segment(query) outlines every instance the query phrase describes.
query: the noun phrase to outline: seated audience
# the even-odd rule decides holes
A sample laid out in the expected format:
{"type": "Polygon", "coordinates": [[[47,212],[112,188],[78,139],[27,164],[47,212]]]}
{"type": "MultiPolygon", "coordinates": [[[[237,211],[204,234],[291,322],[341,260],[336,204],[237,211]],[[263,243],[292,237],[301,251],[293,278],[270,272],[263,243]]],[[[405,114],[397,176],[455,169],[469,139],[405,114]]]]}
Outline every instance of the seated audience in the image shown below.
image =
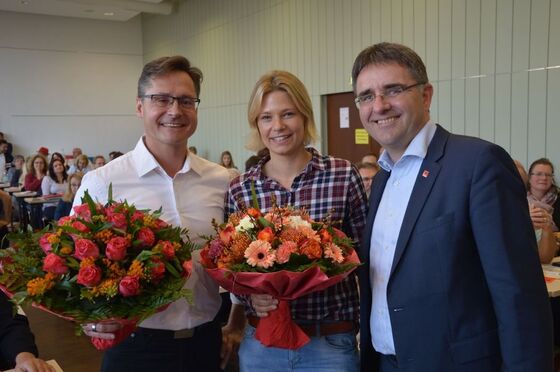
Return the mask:
{"type": "Polygon", "coordinates": [[[29,191],[41,192],[41,185],[43,177],[46,176],[47,170],[48,169],[46,157],[42,153],[37,153],[29,158],[27,164],[27,173],[24,179],[24,190],[29,191]]]}
{"type": "MultiPolygon", "coordinates": [[[[62,161],[55,159],[49,164],[48,175],[43,178],[41,187],[43,195],[58,194],[62,195],[66,190],[68,182],[68,176],[64,165],[62,161]]],[[[43,205],[43,217],[48,220],[52,220],[58,203],[56,202],[45,202],[43,205]]]]}
{"type": "Polygon", "coordinates": [[[367,162],[363,163],[360,163],[356,165],[362,179],[366,192],[368,199],[370,195],[372,183],[374,177],[381,167],[376,163],[372,163],[367,162]]]}
{"type": "Polygon", "coordinates": [[[68,171],[68,176],[77,172],[81,172],[83,174],[87,173],[90,170],[89,165],[89,161],[88,157],[84,154],[80,154],[75,160],[74,164],[70,167],[68,171]]]}
{"type": "Polygon", "coordinates": [[[123,153],[119,151],[111,151],[109,154],[109,161],[113,160],[123,155],[123,153]]]}
{"type": "Polygon", "coordinates": [[[66,167],[66,160],[64,156],[60,153],[58,152],[54,152],[51,156],[51,162],[56,159],[60,160],[66,167]]]}
{"type": "Polygon", "coordinates": [[[12,368],[19,372],[55,371],[46,362],[38,358],[38,351],[26,317],[19,314],[14,315],[12,305],[5,294],[0,292],[0,370],[6,370],[12,368]]]}
{"type": "Polygon", "coordinates": [[[236,166],[235,167],[234,162],[232,156],[230,152],[226,150],[222,152],[220,159],[220,163],[219,164],[227,169],[230,175],[231,180],[232,179],[239,175],[240,175],[240,173],[236,166]]]}
{"type": "Polygon", "coordinates": [[[68,178],[68,185],[66,191],[61,199],[58,204],[54,213],[54,219],[57,220],[61,218],[70,214],[74,198],[77,191],[81,184],[83,176],[80,172],[72,174],[68,178]]]}
{"type": "Polygon", "coordinates": [[[8,181],[11,187],[15,187],[23,184],[23,179],[24,175],[23,170],[24,170],[25,160],[22,155],[16,155],[13,162],[14,166],[11,167],[8,171],[8,181]]]}
{"type": "MultiPolygon", "coordinates": [[[[7,144],[7,148],[6,155],[7,153],[7,158],[10,159],[12,158],[13,149],[13,145],[9,142],[8,141],[3,132],[0,132],[0,140],[5,140],[7,144]]],[[[8,161],[11,162],[11,161],[12,160],[8,161]]]]}
{"type": "Polygon", "coordinates": [[[104,156],[100,155],[99,155],[95,157],[93,163],[93,169],[96,169],[101,167],[105,165],[106,164],[106,160],[104,156]]]}
{"type": "Polygon", "coordinates": [[[552,216],[551,220],[553,231],[558,231],[558,226],[560,226],[560,204],[558,200],[558,189],[554,177],[554,167],[548,158],[540,158],[532,163],[529,169],[529,181],[527,185],[528,190],[527,195],[529,205],[544,209],[548,214],[552,216]]]}
{"type": "Polygon", "coordinates": [[[367,154],[362,157],[361,163],[364,163],[377,164],[378,158],[375,154],[371,153],[369,154],[367,154]]]}
{"type": "Polygon", "coordinates": [[[46,158],[48,158],[49,154],[49,149],[46,147],[40,147],[37,151],[37,153],[41,154],[46,158]]]}
{"type": "Polygon", "coordinates": [[[0,139],[0,182],[4,182],[7,175],[7,171],[10,166],[11,166],[12,158],[8,157],[7,151],[8,149],[7,141],[0,139]]]}
{"type": "Polygon", "coordinates": [[[524,183],[526,187],[527,187],[529,180],[528,174],[527,173],[523,165],[520,161],[516,160],[514,160],[514,163],[520,176],[524,183]]]}
{"type": "Polygon", "coordinates": [[[194,146],[189,146],[188,148],[189,152],[193,153],[193,154],[197,155],[197,148],[194,146]]]}

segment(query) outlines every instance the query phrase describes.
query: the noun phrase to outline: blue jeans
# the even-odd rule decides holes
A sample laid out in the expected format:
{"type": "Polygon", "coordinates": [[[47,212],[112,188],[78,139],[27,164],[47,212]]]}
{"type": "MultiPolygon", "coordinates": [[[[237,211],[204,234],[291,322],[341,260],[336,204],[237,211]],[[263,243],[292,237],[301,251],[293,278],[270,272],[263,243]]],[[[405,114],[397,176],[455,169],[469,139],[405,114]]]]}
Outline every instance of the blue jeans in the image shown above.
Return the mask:
{"type": "Polygon", "coordinates": [[[325,372],[359,372],[359,358],[355,333],[350,332],[320,337],[312,337],[309,343],[296,350],[292,350],[263,346],[255,337],[255,328],[247,324],[244,337],[239,350],[240,372],[288,372],[292,371],[325,372]]]}

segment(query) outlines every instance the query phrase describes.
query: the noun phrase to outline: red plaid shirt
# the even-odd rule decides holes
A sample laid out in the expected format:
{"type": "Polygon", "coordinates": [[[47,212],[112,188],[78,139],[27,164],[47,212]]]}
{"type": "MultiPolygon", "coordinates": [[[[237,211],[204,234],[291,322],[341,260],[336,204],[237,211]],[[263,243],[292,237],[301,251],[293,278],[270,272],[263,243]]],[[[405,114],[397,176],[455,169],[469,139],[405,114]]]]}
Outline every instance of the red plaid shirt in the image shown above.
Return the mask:
{"type": "MultiPolygon", "coordinates": [[[[265,157],[254,167],[232,180],[226,196],[225,209],[226,217],[233,212],[252,205],[251,183],[253,183],[261,211],[266,212],[272,208],[272,197],[274,193],[278,206],[305,207],[312,219],[322,220],[330,214],[333,221],[342,220],[341,230],[356,241],[356,251],[365,225],[367,206],[367,200],[363,184],[356,168],[348,161],[327,156],[321,156],[316,150],[309,148],[313,158],[294,180],[291,189],[287,189],[276,181],[262,174],[262,167],[271,157],[265,157]]],[[[359,298],[355,275],[351,274],[341,282],[323,291],[315,292],[291,302],[292,318],[298,320],[318,321],[325,320],[348,320],[357,321],[359,317],[359,298]]],[[[246,306],[248,314],[256,315],[254,311],[249,305],[247,299],[239,298],[246,306]]]]}

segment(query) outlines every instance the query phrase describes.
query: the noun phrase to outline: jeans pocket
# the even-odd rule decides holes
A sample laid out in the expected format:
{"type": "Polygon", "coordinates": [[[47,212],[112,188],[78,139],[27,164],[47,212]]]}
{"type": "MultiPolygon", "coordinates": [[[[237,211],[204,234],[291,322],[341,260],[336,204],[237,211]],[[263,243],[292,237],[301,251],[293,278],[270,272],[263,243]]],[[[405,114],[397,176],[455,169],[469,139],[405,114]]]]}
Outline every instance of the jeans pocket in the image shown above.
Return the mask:
{"type": "Polygon", "coordinates": [[[342,349],[355,350],[357,347],[357,341],[354,332],[349,332],[345,333],[341,333],[327,336],[324,337],[327,344],[331,347],[338,349],[342,349]]]}

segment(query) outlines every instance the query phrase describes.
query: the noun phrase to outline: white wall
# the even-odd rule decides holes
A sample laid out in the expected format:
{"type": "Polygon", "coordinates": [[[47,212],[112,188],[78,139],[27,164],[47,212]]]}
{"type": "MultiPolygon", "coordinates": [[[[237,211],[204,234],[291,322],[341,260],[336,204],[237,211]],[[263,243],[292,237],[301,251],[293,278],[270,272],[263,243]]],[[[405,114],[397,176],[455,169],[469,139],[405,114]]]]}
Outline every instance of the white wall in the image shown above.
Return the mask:
{"type": "Polygon", "coordinates": [[[300,77],[311,94],[318,123],[321,115],[321,96],[330,93],[350,91],[350,72],[354,57],[365,47],[379,41],[394,41],[410,45],[424,58],[436,92],[432,108],[432,118],[455,133],[478,136],[500,144],[525,164],[541,156],[547,156],[560,168],[560,124],[560,68],[547,68],[560,65],[560,0],[242,0],[189,0],[181,2],[177,13],[171,16],[149,16],[143,18],[144,61],[168,54],[184,54],[205,73],[199,119],[199,128],[190,143],[198,146],[203,154],[216,162],[222,149],[232,150],[236,163],[241,163],[249,154],[244,148],[244,136],[248,131],[246,120],[246,106],[253,85],[261,74],[271,69],[286,69],[300,77]]]}
{"type": "Polygon", "coordinates": [[[0,12],[0,129],[14,145],[14,153],[27,155],[33,153],[41,146],[47,146],[52,151],[70,153],[73,147],[81,147],[87,155],[107,154],[112,150],[126,151],[133,147],[143,131],[142,125],[134,113],[137,80],[143,64],[141,21],[139,17],[125,23],[5,12],[0,12]]]}

